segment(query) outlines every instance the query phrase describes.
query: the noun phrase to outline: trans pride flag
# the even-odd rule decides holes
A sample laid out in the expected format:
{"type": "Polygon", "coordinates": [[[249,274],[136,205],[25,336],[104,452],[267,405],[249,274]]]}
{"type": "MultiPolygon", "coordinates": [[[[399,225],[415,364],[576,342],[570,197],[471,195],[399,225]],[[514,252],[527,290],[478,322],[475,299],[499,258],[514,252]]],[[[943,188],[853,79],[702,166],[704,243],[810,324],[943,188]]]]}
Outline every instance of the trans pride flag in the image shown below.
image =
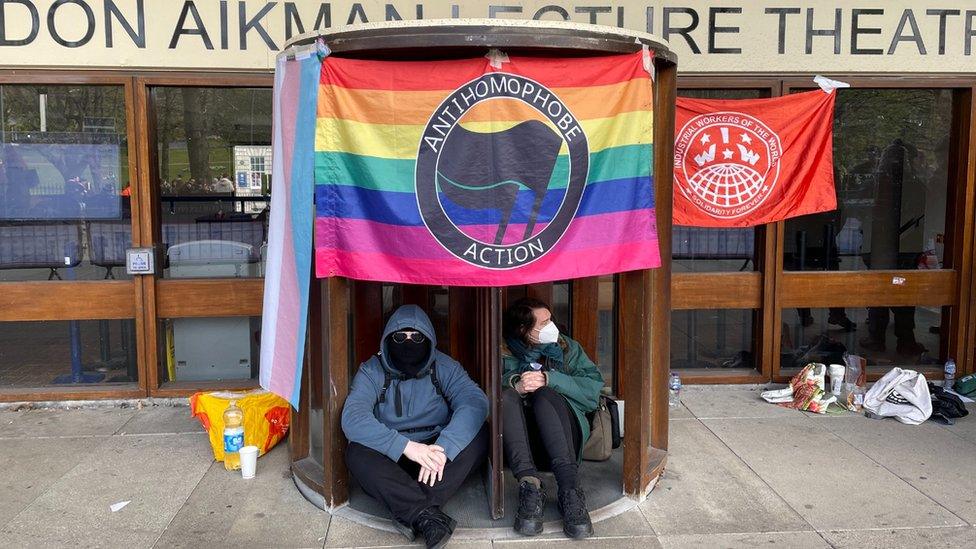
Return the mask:
{"type": "Polygon", "coordinates": [[[380,61],[327,57],[322,62],[314,140],[315,266],[318,277],[342,276],[362,280],[461,286],[504,286],[591,276],[660,266],[655,222],[652,171],[652,83],[647,69],[647,53],[581,58],[508,57],[496,51],[485,58],[438,61],[380,61]]]}
{"type": "Polygon", "coordinates": [[[302,368],[307,326],[309,293],[312,258],[312,177],[315,100],[320,69],[319,44],[304,49],[298,59],[282,54],[277,58],[273,104],[273,152],[272,195],[269,222],[268,249],[263,306],[260,358],[260,383],[263,388],[286,399],[297,409],[299,405],[302,368]]]}

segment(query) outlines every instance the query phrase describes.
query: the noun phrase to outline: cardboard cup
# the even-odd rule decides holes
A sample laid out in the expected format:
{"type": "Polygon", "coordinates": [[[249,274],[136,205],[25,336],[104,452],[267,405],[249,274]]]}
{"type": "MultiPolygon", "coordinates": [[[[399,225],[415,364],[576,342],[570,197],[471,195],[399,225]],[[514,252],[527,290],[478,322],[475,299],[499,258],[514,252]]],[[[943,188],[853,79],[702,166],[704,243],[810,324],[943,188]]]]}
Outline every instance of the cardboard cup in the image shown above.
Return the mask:
{"type": "Polygon", "coordinates": [[[831,364],[829,367],[829,372],[831,391],[833,395],[839,396],[841,392],[846,370],[845,366],[837,364],[831,364]]]}
{"type": "Polygon", "coordinates": [[[242,477],[245,479],[252,479],[255,475],[257,458],[259,452],[257,446],[244,446],[239,450],[242,477]]]}

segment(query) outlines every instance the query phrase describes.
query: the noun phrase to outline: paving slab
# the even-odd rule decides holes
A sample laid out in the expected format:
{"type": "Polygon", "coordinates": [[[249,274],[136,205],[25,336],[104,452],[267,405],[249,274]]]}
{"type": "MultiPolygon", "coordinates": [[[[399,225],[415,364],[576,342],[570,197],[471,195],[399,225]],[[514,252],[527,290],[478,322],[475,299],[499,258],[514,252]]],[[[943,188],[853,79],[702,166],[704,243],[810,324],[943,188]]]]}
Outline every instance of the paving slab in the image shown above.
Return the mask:
{"type": "Polygon", "coordinates": [[[39,409],[14,412],[0,412],[0,438],[43,437],[107,436],[116,433],[137,411],[132,408],[112,408],[74,409],[39,409]]]}
{"type": "Polygon", "coordinates": [[[976,444],[963,439],[931,422],[916,426],[902,424],[892,419],[874,420],[861,416],[822,422],[823,426],[855,447],[914,487],[971,524],[976,523],[976,477],[973,473],[973,461],[976,454],[976,444]]]}
{"type": "Polygon", "coordinates": [[[192,437],[184,435],[111,437],[80,463],[59,479],[45,492],[0,530],[5,547],[148,547],[152,545],[186,500],[193,489],[213,462],[209,444],[205,437],[192,437]],[[111,512],[110,505],[123,501],[131,501],[128,505],[117,512],[111,512]]]}
{"type": "Polygon", "coordinates": [[[342,517],[334,516],[331,520],[324,544],[324,548],[373,547],[383,547],[402,546],[406,544],[406,538],[400,534],[371,528],[342,517]]]}
{"type": "Polygon", "coordinates": [[[711,419],[702,421],[758,474],[809,523],[818,530],[963,525],[963,521],[829,431],[820,423],[798,415],[793,418],[731,419],[711,419]]]}
{"type": "Polygon", "coordinates": [[[4,464],[0,469],[0,515],[0,526],[5,525],[43,493],[62,476],[87,457],[96,447],[105,442],[104,438],[73,438],[25,439],[3,440],[0,444],[0,463],[4,464]]]}
{"type": "Polygon", "coordinates": [[[678,406],[669,406],[669,420],[684,419],[695,419],[695,417],[682,401],[678,406]]]}
{"type": "Polygon", "coordinates": [[[715,549],[735,549],[785,547],[792,549],[830,549],[830,545],[817,532],[773,532],[767,533],[708,534],[662,536],[658,538],[664,549],[697,549],[705,547],[715,549]]]}
{"type": "Polygon", "coordinates": [[[951,426],[941,426],[945,429],[971,442],[976,443],[976,403],[968,403],[966,404],[969,415],[963,418],[957,419],[955,424],[951,426]]]}
{"type": "Polygon", "coordinates": [[[143,408],[139,410],[119,429],[118,434],[156,434],[179,433],[201,433],[205,432],[199,421],[191,416],[189,406],[179,406],[160,405],[143,408]]]}
{"type": "Polygon", "coordinates": [[[797,415],[801,412],[772,404],[761,399],[762,388],[736,388],[701,386],[692,386],[682,389],[681,401],[693,415],[699,418],[737,418],[770,417],[791,417],[797,415]]]}
{"type": "Polygon", "coordinates": [[[868,547],[875,547],[889,549],[935,549],[942,548],[949,549],[970,548],[976,545],[976,529],[969,527],[952,527],[946,528],[911,529],[863,531],[825,532],[823,534],[831,544],[840,549],[850,548],[857,549],[868,547]]]}
{"type": "Polygon", "coordinates": [[[633,537],[595,537],[583,540],[572,540],[567,538],[542,540],[531,538],[523,540],[513,540],[497,541],[493,542],[493,547],[503,547],[511,549],[529,548],[536,549],[548,549],[591,548],[603,548],[612,547],[616,549],[658,549],[662,547],[655,536],[635,536],[633,537]]]}
{"type": "Polygon", "coordinates": [[[681,534],[813,530],[810,526],[778,495],[717,437],[698,421],[675,421],[670,423],[669,454],[665,474],[640,508],[657,534],[681,534]]]}
{"type": "Polygon", "coordinates": [[[222,462],[214,462],[156,543],[155,547],[218,547],[222,546],[247,547],[322,547],[328,531],[330,515],[307,501],[296,488],[292,479],[287,444],[280,444],[259,460],[255,478],[246,480],[242,479],[239,472],[226,471],[222,462]]]}

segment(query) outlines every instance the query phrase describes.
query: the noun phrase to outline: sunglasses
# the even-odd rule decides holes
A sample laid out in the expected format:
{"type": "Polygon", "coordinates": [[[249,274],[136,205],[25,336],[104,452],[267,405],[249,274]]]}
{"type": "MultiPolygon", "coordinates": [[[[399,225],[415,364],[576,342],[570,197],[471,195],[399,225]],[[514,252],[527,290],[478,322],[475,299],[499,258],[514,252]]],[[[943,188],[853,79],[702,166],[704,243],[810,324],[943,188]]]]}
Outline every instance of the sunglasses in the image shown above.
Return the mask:
{"type": "Polygon", "coordinates": [[[408,340],[414,343],[419,344],[423,343],[426,339],[424,335],[418,331],[397,331],[392,334],[392,339],[395,343],[400,344],[404,343],[408,340]]]}

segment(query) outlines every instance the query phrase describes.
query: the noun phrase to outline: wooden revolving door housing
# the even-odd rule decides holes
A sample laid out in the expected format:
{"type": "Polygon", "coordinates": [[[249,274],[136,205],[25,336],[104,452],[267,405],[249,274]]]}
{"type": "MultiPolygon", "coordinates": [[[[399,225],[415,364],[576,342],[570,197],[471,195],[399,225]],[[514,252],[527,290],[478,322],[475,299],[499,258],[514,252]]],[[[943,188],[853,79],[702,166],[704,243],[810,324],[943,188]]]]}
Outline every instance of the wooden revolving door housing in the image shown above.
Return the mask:
{"type": "MultiPolygon", "coordinates": [[[[615,276],[615,316],[612,323],[616,360],[616,397],[625,402],[621,492],[637,500],[645,497],[665,468],[668,443],[668,410],[667,387],[669,365],[671,208],[676,60],[663,42],[649,35],[605,27],[559,23],[471,20],[377,23],[341,29],[322,37],[334,56],[379,59],[423,60],[480,57],[493,47],[512,54],[565,57],[633,53],[646,45],[654,54],[654,131],[653,172],[662,268],[622,273],[615,276]]],[[[330,278],[312,280],[308,346],[301,390],[301,407],[293,416],[290,449],[293,475],[300,490],[313,502],[331,512],[349,501],[350,483],[343,456],[347,443],[340,427],[341,412],[356,367],[378,349],[383,324],[391,306],[410,303],[441,311],[430,316],[443,328],[438,348],[458,359],[489,396],[492,437],[486,490],[492,519],[503,516],[504,475],[502,470],[500,349],[501,311],[507,300],[525,294],[551,299],[553,284],[502,288],[436,287],[386,284],[330,278]]],[[[599,280],[589,277],[564,284],[571,333],[592,357],[596,353],[599,280]]],[[[309,34],[292,40],[292,46],[312,43],[319,36],[309,34]]]]}

